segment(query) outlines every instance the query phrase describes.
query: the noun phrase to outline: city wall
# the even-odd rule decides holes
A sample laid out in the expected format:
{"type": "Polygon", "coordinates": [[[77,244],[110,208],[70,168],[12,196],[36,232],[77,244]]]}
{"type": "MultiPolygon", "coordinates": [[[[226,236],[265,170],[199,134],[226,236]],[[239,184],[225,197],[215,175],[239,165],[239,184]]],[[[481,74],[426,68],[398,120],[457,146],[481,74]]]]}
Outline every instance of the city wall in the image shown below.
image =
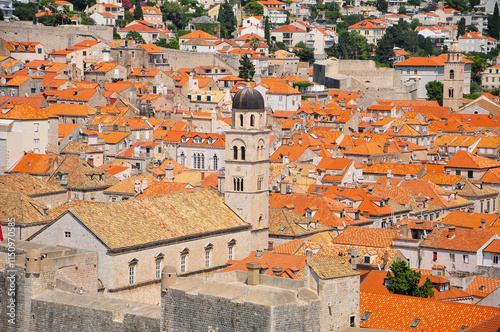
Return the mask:
{"type": "Polygon", "coordinates": [[[64,49],[84,40],[100,40],[104,42],[111,42],[113,39],[113,28],[104,26],[70,25],[52,27],[19,22],[0,22],[0,37],[7,41],[30,42],[39,42],[44,45],[48,52],[64,49]]]}

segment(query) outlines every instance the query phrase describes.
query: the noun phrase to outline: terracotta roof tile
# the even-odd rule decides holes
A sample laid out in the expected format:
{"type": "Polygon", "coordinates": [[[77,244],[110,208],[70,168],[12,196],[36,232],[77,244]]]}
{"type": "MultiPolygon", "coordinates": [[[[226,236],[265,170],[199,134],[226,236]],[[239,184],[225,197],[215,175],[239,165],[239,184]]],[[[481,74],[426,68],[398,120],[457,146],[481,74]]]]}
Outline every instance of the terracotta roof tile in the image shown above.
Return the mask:
{"type": "Polygon", "coordinates": [[[331,242],[338,244],[342,244],[364,246],[384,248],[391,247],[393,239],[399,237],[399,232],[396,230],[383,229],[379,229],[363,227],[349,226],[331,242]]]}
{"type": "Polygon", "coordinates": [[[495,234],[490,232],[466,230],[460,229],[450,230],[446,228],[435,228],[421,244],[421,247],[461,251],[470,252],[476,252],[492,238],[495,234]]]}

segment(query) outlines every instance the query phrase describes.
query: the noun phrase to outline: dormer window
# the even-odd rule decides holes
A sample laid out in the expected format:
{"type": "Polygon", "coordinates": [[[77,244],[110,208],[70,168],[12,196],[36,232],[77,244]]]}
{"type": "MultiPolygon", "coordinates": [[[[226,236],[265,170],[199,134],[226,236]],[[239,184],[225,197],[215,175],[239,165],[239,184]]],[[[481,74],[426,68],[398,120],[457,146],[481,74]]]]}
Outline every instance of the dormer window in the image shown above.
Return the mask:
{"type": "Polygon", "coordinates": [[[195,138],[194,136],[193,142],[196,144],[200,144],[204,141],[200,138],[202,137],[197,136],[195,138]]]}

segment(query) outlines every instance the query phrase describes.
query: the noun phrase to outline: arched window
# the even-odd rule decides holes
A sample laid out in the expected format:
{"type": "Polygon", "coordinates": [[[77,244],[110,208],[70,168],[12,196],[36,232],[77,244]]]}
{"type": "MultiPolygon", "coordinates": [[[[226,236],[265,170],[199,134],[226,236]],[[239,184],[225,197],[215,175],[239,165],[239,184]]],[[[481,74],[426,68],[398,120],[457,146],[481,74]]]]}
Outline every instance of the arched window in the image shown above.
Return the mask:
{"type": "Polygon", "coordinates": [[[245,147],[241,147],[241,160],[245,160],[245,147]]]}
{"type": "Polygon", "coordinates": [[[185,166],[185,156],[184,152],[181,152],[180,159],[180,164],[184,166],[185,166]]]}
{"type": "Polygon", "coordinates": [[[242,178],[237,177],[233,178],[233,183],[234,191],[243,191],[243,178],[242,178]]]}
{"type": "Polygon", "coordinates": [[[261,151],[260,146],[257,146],[257,156],[259,160],[261,157],[261,151]]]}
{"type": "Polygon", "coordinates": [[[237,146],[233,146],[233,159],[236,160],[238,159],[238,148],[237,146]]]}
{"type": "Polygon", "coordinates": [[[196,169],[197,167],[198,156],[195,152],[193,155],[193,169],[196,169]]]}
{"type": "Polygon", "coordinates": [[[199,168],[200,169],[204,169],[205,167],[205,157],[202,153],[199,158],[201,160],[201,164],[199,168]]]}
{"type": "Polygon", "coordinates": [[[218,156],[215,154],[213,158],[213,168],[214,170],[218,170],[218,156]]]}
{"type": "Polygon", "coordinates": [[[449,92],[448,90],[449,94],[449,98],[454,98],[454,92],[453,88],[449,88],[449,92]]]}
{"type": "Polygon", "coordinates": [[[238,182],[237,178],[233,178],[233,189],[234,191],[238,191],[238,182]]]}
{"type": "Polygon", "coordinates": [[[451,80],[452,79],[453,81],[454,77],[454,70],[450,70],[449,76],[451,80]]]}
{"type": "Polygon", "coordinates": [[[255,115],[252,114],[250,117],[250,126],[253,127],[255,126],[255,115]]]}
{"type": "Polygon", "coordinates": [[[240,181],[240,191],[244,191],[243,180],[243,178],[241,178],[240,181]]]}
{"type": "Polygon", "coordinates": [[[240,114],[239,118],[240,116],[240,126],[243,127],[244,122],[244,118],[243,114],[240,114]]]}

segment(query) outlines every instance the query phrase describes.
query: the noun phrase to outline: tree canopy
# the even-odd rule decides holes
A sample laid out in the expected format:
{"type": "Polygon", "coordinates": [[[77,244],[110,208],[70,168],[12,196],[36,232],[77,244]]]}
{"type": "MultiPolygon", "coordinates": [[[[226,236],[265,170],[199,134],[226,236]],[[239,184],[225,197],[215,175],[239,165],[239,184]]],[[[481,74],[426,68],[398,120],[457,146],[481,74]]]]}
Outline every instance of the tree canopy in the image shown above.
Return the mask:
{"type": "Polygon", "coordinates": [[[218,20],[221,25],[221,37],[226,38],[231,38],[232,33],[236,30],[237,21],[232,7],[228,1],[221,4],[218,15],[218,20]]]}
{"type": "Polygon", "coordinates": [[[365,60],[369,59],[369,47],[366,39],[355,32],[342,31],[339,35],[338,43],[331,47],[327,49],[328,56],[333,56],[340,59],[354,59],[365,60]]]}
{"type": "Polygon", "coordinates": [[[466,31],[466,23],[465,18],[462,17],[459,21],[458,23],[457,34],[457,38],[459,38],[461,36],[465,35],[466,31]]]}
{"type": "Polygon", "coordinates": [[[443,99],[443,83],[438,81],[432,81],[428,83],[427,83],[425,87],[426,87],[428,100],[442,101],[443,99]]]}
{"type": "Polygon", "coordinates": [[[141,35],[138,32],[134,31],[129,31],[125,37],[126,40],[133,40],[138,44],[145,44],[145,42],[141,35]]]}
{"type": "Polygon", "coordinates": [[[137,3],[135,8],[134,11],[134,19],[137,20],[142,20],[143,18],[143,14],[142,5],[141,7],[140,3],[137,3]]]}
{"type": "Polygon", "coordinates": [[[421,276],[421,272],[412,270],[407,266],[406,261],[399,261],[392,264],[389,271],[387,273],[387,277],[389,281],[387,288],[391,293],[424,298],[431,297],[435,294],[432,289],[433,285],[429,278],[426,278],[425,283],[419,286],[421,276]]]}
{"type": "Polygon", "coordinates": [[[255,16],[262,16],[264,13],[264,7],[256,1],[254,0],[253,0],[249,2],[244,6],[244,10],[245,14],[255,16]]]}
{"type": "Polygon", "coordinates": [[[377,0],[376,2],[376,6],[377,10],[378,10],[383,13],[386,13],[388,9],[388,2],[385,0],[377,0]]]}
{"type": "Polygon", "coordinates": [[[299,58],[299,60],[303,62],[307,62],[311,64],[314,63],[315,60],[314,53],[313,49],[305,47],[302,48],[294,52],[299,58]]]}
{"type": "Polygon", "coordinates": [[[245,81],[250,81],[252,80],[254,75],[255,75],[255,67],[253,63],[248,57],[246,54],[245,56],[240,59],[239,73],[239,77],[245,79],[245,81]]]}
{"type": "Polygon", "coordinates": [[[488,16],[488,34],[492,37],[496,39],[500,39],[500,18],[499,14],[498,1],[495,5],[494,12],[493,14],[488,16]]]}
{"type": "Polygon", "coordinates": [[[461,12],[468,12],[470,9],[468,5],[467,0],[446,0],[445,2],[448,7],[455,9],[461,12]]]}
{"type": "Polygon", "coordinates": [[[185,27],[187,20],[187,16],[184,8],[177,2],[166,2],[162,8],[163,17],[163,21],[170,20],[174,24],[177,29],[182,29],[185,27]]]}

